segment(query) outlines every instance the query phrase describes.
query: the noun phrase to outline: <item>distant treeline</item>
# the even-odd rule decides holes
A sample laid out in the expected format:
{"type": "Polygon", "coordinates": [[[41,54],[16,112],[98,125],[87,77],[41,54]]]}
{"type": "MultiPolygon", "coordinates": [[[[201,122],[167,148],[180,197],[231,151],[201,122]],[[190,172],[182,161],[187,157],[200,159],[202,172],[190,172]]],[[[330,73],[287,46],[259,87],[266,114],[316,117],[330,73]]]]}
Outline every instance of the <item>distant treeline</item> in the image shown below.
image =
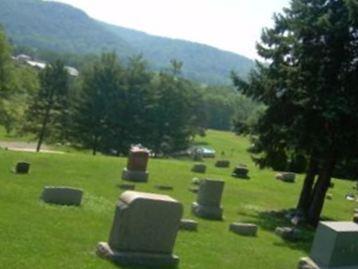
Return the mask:
{"type": "Polygon", "coordinates": [[[92,149],[93,153],[126,154],[130,145],[140,143],[150,148],[157,154],[168,154],[186,148],[195,135],[204,135],[207,128],[231,130],[234,122],[241,122],[254,117],[261,106],[236,92],[233,88],[225,86],[204,86],[184,79],[181,72],[183,63],[173,59],[168,68],[158,72],[153,72],[140,55],[133,57],[124,62],[114,53],[104,53],[100,56],[90,55],[82,57],[37,51],[26,48],[16,48],[15,53],[27,53],[50,62],[44,70],[36,70],[11,60],[11,49],[3,33],[1,33],[0,57],[4,59],[0,63],[1,74],[7,74],[0,77],[1,107],[0,114],[0,122],[8,132],[26,133],[30,132],[37,135],[40,147],[43,141],[55,143],[70,143],[75,146],[92,149]],[[64,69],[64,64],[75,66],[80,69],[80,76],[76,78],[70,77],[64,69]]]}

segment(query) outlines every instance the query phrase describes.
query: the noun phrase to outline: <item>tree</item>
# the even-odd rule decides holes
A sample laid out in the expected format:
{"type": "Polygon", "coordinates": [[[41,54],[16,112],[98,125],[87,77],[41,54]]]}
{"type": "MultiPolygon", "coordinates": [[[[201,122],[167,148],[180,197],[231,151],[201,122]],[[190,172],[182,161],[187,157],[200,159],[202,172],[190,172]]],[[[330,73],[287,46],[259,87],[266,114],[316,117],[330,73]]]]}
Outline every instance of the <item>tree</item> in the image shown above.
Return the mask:
{"type": "Polygon", "coordinates": [[[191,137],[197,133],[198,123],[194,111],[197,111],[196,107],[201,104],[196,95],[196,90],[192,83],[180,77],[180,70],[178,69],[181,65],[174,61],[173,70],[168,72],[161,72],[154,78],[152,83],[154,100],[153,105],[150,111],[150,138],[149,147],[157,154],[166,154],[180,150],[185,149],[189,142],[191,137]]]}
{"type": "Polygon", "coordinates": [[[16,65],[11,58],[11,48],[1,27],[0,28],[0,124],[3,125],[8,134],[19,127],[23,121],[23,120],[29,97],[38,90],[38,82],[37,73],[30,68],[21,65],[16,65]]]}
{"type": "Polygon", "coordinates": [[[154,98],[151,91],[151,82],[153,75],[149,70],[146,63],[141,56],[135,56],[130,58],[127,66],[124,71],[123,78],[123,94],[120,100],[113,103],[111,111],[113,115],[109,117],[113,120],[113,137],[110,139],[116,143],[114,146],[118,154],[127,154],[131,145],[136,144],[141,144],[146,145],[151,134],[150,123],[150,110],[153,106],[154,98]]]}
{"type": "Polygon", "coordinates": [[[10,84],[11,92],[8,93],[6,98],[1,99],[0,117],[0,121],[9,135],[12,131],[21,132],[22,127],[25,122],[25,114],[28,108],[29,101],[33,95],[37,93],[39,86],[38,75],[36,71],[29,67],[21,65],[16,65],[12,68],[11,73],[12,78],[10,84]]]}
{"type": "Polygon", "coordinates": [[[62,128],[70,128],[67,126],[62,126],[60,125],[63,115],[68,107],[68,94],[69,90],[68,75],[66,69],[61,61],[57,61],[47,65],[45,69],[40,72],[39,76],[40,84],[40,88],[36,95],[35,95],[29,108],[28,115],[29,129],[37,133],[38,141],[36,150],[39,152],[42,144],[46,136],[57,131],[62,128]]]}
{"type": "Polygon", "coordinates": [[[74,115],[73,139],[86,148],[91,147],[94,155],[98,151],[118,155],[127,153],[132,144],[141,144],[151,149],[157,154],[167,154],[187,147],[189,141],[197,131],[198,122],[195,113],[199,98],[196,90],[190,82],[179,77],[180,72],[179,65],[175,65],[175,72],[162,72],[156,75],[149,71],[146,64],[140,56],[132,57],[125,68],[118,63],[117,56],[113,53],[103,54],[101,60],[95,64],[84,74],[81,93],[78,99],[74,115]]]}
{"type": "Polygon", "coordinates": [[[2,27],[0,25],[0,98],[5,98],[7,97],[10,90],[9,83],[10,85],[11,77],[12,63],[11,61],[10,46],[8,42],[7,41],[5,33],[2,27]]]}
{"type": "Polygon", "coordinates": [[[337,163],[354,158],[358,148],[358,137],[355,130],[358,126],[358,93],[357,89],[358,71],[358,29],[357,25],[358,3],[353,0],[293,0],[290,7],[280,14],[274,16],[275,26],[271,29],[264,29],[262,36],[262,43],[258,45],[258,53],[265,59],[269,61],[269,65],[257,64],[257,70],[252,73],[247,83],[238,77],[234,77],[234,83],[245,94],[265,104],[267,108],[251,132],[256,135],[256,151],[263,153],[257,160],[262,166],[287,165],[286,161],[290,155],[304,154],[309,160],[305,179],[297,207],[306,217],[311,225],[317,225],[324,203],[324,199],[337,163]]]}
{"type": "MultiPolygon", "coordinates": [[[[10,46],[7,41],[6,36],[4,32],[2,27],[0,25],[0,123],[7,126],[10,118],[11,118],[9,111],[9,100],[11,96],[11,85],[13,82],[13,66],[11,61],[10,46]]],[[[8,128],[7,129],[8,132],[8,128]]]]}
{"type": "Polygon", "coordinates": [[[99,61],[95,62],[83,75],[82,85],[80,94],[75,106],[74,117],[73,135],[74,139],[85,147],[91,148],[94,156],[98,150],[103,151],[108,151],[114,143],[121,142],[121,137],[117,137],[118,141],[113,140],[114,135],[113,132],[118,132],[124,123],[122,115],[123,108],[118,109],[118,105],[122,105],[122,101],[124,98],[123,81],[124,77],[124,72],[118,61],[115,53],[104,53],[99,61]]]}

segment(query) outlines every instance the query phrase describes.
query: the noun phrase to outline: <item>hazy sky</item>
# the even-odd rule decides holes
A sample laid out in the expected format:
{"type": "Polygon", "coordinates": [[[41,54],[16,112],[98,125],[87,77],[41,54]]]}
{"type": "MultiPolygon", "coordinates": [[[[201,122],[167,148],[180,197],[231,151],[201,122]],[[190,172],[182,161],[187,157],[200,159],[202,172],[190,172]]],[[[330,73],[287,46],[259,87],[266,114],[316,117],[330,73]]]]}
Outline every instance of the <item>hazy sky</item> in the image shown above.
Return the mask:
{"type": "Polygon", "coordinates": [[[256,41],[259,41],[262,28],[272,26],[272,16],[274,12],[281,12],[282,8],[289,5],[289,0],[58,0],[56,1],[67,3],[82,9],[92,17],[110,23],[126,27],[143,31],[151,34],[194,41],[214,46],[226,50],[232,51],[253,58],[257,57],[255,46],[256,41]]]}

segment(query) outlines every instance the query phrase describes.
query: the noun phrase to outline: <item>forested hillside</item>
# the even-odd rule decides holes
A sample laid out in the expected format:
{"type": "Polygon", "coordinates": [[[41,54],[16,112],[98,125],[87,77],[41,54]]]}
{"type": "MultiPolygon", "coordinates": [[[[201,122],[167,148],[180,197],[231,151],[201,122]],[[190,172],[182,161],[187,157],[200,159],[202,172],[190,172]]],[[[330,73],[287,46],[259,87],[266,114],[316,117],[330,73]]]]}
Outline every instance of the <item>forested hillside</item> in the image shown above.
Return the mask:
{"type": "Polygon", "coordinates": [[[64,4],[38,0],[0,0],[0,21],[14,45],[19,46],[26,46],[41,50],[49,50],[62,53],[82,54],[99,53],[105,51],[114,51],[123,58],[137,54],[142,54],[156,71],[166,67],[169,61],[174,58],[184,63],[183,74],[188,78],[207,83],[215,84],[230,83],[229,73],[233,70],[245,76],[253,66],[253,61],[245,57],[208,46],[191,42],[153,36],[137,31],[110,25],[94,20],[80,10],[64,4]]]}

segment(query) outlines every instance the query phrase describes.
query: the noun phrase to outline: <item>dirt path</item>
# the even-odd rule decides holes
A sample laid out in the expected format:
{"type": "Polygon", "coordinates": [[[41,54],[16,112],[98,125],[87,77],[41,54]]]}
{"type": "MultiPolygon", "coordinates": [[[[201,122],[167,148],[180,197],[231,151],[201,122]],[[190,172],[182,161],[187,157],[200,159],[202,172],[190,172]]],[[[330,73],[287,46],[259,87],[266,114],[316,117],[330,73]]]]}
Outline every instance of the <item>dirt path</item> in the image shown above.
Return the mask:
{"type": "MultiPolygon", "coordinates": [[[[36,148],[37,144],[34,142],[29,142],[11,141],[12,142],[6,141],[0,141],[0,148],[1,148],[13,151],[30,152],[36,152],[36,148]]],[[[43,153],[51,153],[62,154],[65,152],[60,151],[56,151],[49,149],[49,147],[45,145],[43,145],[40,152],[43,153]]]]}

